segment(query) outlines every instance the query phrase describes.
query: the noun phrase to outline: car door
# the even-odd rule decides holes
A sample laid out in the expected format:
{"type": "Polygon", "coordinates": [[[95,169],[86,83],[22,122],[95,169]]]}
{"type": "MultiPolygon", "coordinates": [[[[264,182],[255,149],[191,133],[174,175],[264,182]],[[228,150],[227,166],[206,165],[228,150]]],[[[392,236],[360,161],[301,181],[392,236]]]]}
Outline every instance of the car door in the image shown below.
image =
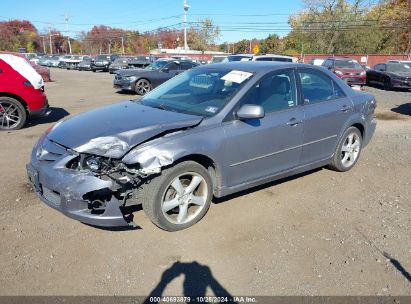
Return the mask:
{"type": "Polygon", "coordinates": [[[353,105],[351,100],[330,76],[320,70],[307,68],[300,68],[296,71],[299,77],[302,98],[304,102],[304,110],[305,116],[304,123],[304,135],[301,159],[301,165],[304,165],[327,159],[334,153],[337,144],[342,131],[353,110],[353,105]]]}
{"type": "Polygon", "coordinates": [[[179,73],[179,64],[173,61],[166,64],[161,70],[156,73],[155,77],[153,77],[152,81],[151,81],[154,87],[155,87],[161,84],[170,79],[179,73]]]}
{"type": "Polygon", "coordinates": [[[378,64],[372,68],[366,71],[367,81],[368,83],[372,84],[376,83],[376,81],[378,73],[378,69],[380,65],[378,64]]]}
{"type": "Polygon", "coordinates": [[[385,81],[387,77],[386,72],[386,64],[380,64],[377,70],[377,77],[376,81],[379,82],[377,83],[383,86],[385,81]]]}
{"type": "Polygon", "coordinates": [[[282,171],[292,168],[298,165],[301,152],[301,146],[303,138],[303,131],[302,127],[303,113],[302,108],[298,102],[295,73],[293,69],[288,69],[271,73],[265,76],[253,86],[236,107],[234,111],[244,104],[254,104],[261,105],[265,111],[265,117],[260,119],[240,120],[234,118],[222,123],[226,138],[225,149],[225,156],[227,167],[227,186],[233,187],[277,174],[282,171]]]}

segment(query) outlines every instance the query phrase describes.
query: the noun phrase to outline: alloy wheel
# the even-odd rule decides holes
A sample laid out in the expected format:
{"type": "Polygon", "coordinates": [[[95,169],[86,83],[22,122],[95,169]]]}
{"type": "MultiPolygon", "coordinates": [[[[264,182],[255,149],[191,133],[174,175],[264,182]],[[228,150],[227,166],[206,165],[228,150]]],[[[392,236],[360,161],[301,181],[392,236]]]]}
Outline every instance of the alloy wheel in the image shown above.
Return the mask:
{"type": "Polygon", "coordinates": [[[20,110],[15,104],[5,101],[0,101],[0,127],[3,129],[12,129],[17,126],[20,122],[21,120],[21,115],[22,117],[20,110]]]}
{"type": "Polygon", "coordinates": [[[151,85],[149,81],[142,79],[143,80],[139,80],[136,85],[136,92],[140,95],[144,95],[150,91],[151,89],[151,85]]]}
{"type": "Polygon", "coordinates": [[[170,223],[182,225],[192,221],[198,216],[206,205],[208,194],[208,189],[206,181],[202,176],[194,172],[188,172],[178,176],[172,180],[172,182],[167,186],[161,202],[161,208],[164,216],[170,223]]]}
{"type": "Polygon", "coordinates": [[[359,155],[361,146],[361,140],[358,134],[354,133],[349,133],[349,134],[344,141],[341,147],[341,162],[343,166],[347,168],[352,166],[356,161],[359,155]]]}

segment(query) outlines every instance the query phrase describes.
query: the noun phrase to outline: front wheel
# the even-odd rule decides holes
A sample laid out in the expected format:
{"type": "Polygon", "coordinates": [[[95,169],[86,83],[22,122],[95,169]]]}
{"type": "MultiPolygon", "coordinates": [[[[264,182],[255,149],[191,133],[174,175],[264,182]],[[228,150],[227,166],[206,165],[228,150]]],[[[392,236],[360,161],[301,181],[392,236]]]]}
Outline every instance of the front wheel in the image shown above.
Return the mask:
{"type": "Polygon", "coordinates": [[[135,92],[140,95],[144,95],[151,91],[152,87],[150,82],[146,79],[141,79],[137,81],[135,87],[135,92]]]}
{"type": "Polygon", "coordinates": [[[19,129],[23,127],[25,123],[27,118],[27,114],[25,108],[20,102],[15,99],[7,97],[0,97],[0,130],[15,130],[19,129]]]}
{"type": "Polygon", "coordinates": [[[170,168],[166,169],[158,176],[154,178],[141,189],[142,193],[142,201],[144,211],[154,224],[163,229],[169,231],[178,231],[190,227],[199,221],[207,212],[211,203],[212,193],[212,182],[209,173],[204,167],[197,163],[192,161],[187,161],[170,168]]]}
{"type": "Polygon", "coordinates": [[[328,166],[332,169],[340,172],[344,172],[350,170],[357,162],[361,152],[362,146],[362,138],[361,133],[358,129],[354,127],[349,127],[344,133],[341,140],[338,145],[333,157],[331,164],[328,166]]]}

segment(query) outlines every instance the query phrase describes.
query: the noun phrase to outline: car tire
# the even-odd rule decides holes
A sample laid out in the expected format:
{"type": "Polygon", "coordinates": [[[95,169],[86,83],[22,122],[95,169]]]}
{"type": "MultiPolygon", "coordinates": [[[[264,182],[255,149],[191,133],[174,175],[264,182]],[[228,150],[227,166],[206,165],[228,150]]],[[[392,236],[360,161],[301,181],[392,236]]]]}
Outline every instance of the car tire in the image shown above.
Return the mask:
{"type": "Polygon", "coordinates": [[[97,71],[93,69],[92,68],[92,72],[96,73],[95,72],[97,71]]]}
{"type": "Polygon", "coordinates": [[[135,88],[135,92],[139,95],[144,95],[151,91],[152,90],[152,86],[149,80],[143,78],[136,81],[135,88]]]}
{"type": "Polygon", "coordinates": [[[152,179],[141,188],[141,197],[143,209],[152,222],[161,229],[172,232],[185,229],[197,223],[207,212],[210,206],[213,193],[212,180],[206,168],[193,161],[186,161],[169,168],[163,170],[161,174],[152,179]]]}
{"type": "Polygon", "coordinates": [[[27,118],[27,113],[25,108],[20,101],[13,98],[7,97],[0,97],[0,130],[16,130],[20,129],[25,125],[27,118]],[[5,118],[5,111],[7,116],[9,119],[5,118]]]}
{"type": "Polygon", "coordinates": [[[344,133],[338,145],[334,154],[331,162],[328,167],[333,170],[340,172],[344,172],[350,170],[355,165],[359,158],[361,153],[362,147],[362,136],[360,131],[355,127],[349,127],[344,133]]]}

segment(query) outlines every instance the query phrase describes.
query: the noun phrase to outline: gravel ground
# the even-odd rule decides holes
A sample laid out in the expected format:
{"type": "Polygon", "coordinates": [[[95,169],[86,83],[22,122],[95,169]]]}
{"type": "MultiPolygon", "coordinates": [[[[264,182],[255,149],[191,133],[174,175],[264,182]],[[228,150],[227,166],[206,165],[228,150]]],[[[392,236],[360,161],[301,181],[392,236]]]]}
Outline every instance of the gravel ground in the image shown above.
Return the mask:
{"type": "Polygon", "coordinates": [[[56,119],[136,96],[118,94],[111,87],[112,78],[110,74],[59,70],[52,70],[52,77],[56,82],[46,84],[46,92],[55,111],[49,118],[32,122],[27,128],[17,131],[0,133],[0,196],[0,295],[142,295],[155,294],[182,295],[191,292],[210,295],[224,292],[234,295],[411,295],[411,173],[411,139],[410,92],[387,92],[374,88],[365,88],[376,96],[378,104],[378,127],[372,142],[363,152],[357,166],[345,174],[322,169],[276,182],[215,201],[205,218],[192,228],[175,233],[167,233],[153,226],[141,211],[135,212],[135,221],[143,228],[136,230],[101,229],[85,225],[67,218],[40,202],[27,185],[25,169],[34,142],[56,119]]]}

